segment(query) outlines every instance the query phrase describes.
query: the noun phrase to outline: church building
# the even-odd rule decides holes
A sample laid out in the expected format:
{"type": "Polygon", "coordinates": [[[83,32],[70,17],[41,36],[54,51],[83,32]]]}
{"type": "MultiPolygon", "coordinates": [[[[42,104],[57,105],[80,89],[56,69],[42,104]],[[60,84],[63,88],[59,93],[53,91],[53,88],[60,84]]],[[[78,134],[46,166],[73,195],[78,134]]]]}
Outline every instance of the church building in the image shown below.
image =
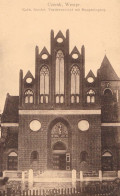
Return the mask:
{"type": "Polygon", "coordinates": [[[49,53],[45,46],[40,52],[37,45],[35,49],[35,77],[29,70],[23,78],[23,71],[20,69],[19,82],[19,96],[7,95],[3,112],[1,119],[1,137],[0,150],[2,154],[1,159],[1,164],[2,170],[21,170],[25,171],[30,169],[42,171],[49,170],[70,170],[74,169],[78,171],[96,171],[100,170],[105,171],[115,171],[120,170],[120,79],[115,72],[106,55],[103,60],[97,72],[97,77],[93,73],[91,69],[85,77],[85,47],[81,46],[81,52],[75,46],[72,51],[69,51],[69,30],[67,30],[65,37],[60,30],[56,36],[53,30],[51,32],[51,45],[50,51],[49,53]]]}

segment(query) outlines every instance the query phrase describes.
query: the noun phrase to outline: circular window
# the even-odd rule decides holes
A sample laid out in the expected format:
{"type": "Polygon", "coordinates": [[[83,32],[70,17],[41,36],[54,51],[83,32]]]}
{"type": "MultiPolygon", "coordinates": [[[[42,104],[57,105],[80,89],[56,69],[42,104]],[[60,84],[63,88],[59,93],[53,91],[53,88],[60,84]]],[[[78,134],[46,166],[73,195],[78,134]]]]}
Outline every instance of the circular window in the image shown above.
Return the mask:
{"type": "Polygon", "coordinates": [[[47,54],[43,54],[42,56],[42,60],[43,58],[44,60],[48,58],[48,55],[47,54]]]}
{"type": "Polygon", "coordinates": [[[27,78],[26,81],[27,83],[31,83],[32,82],[32,78],[27,78]]]}
{"type": "Polygon", "coordinates": [[[57,41],[58,43],[62,43],[63,41],[63,39],[62,38],[58,38],[57,41]]]}
{"type": "Polygon", "coordinates": [[[93,83],[94,82],[94,78],[92,77],[90,77],[86,80],[90,83],[93,83]]]}
{"type": "Polygon", "coordinates": [[[89,122],[86,120],[81,120],[80,122],[79,120],[78,127],[81,131],[87,131],[89,128],[89,122]]]}
{"type": "Polygon", "coordinates": [[[78,54],[74,53],[72,56],[73,59],[77,59],[78,58],[78,54]]]}
{"type": "Polygon", "coordinates": [[[34,120],[30,122],[30,128],[32,131],[36,131],[40,130],[41,126],[41,125],[40,121],[36,120],[34,120]]]}

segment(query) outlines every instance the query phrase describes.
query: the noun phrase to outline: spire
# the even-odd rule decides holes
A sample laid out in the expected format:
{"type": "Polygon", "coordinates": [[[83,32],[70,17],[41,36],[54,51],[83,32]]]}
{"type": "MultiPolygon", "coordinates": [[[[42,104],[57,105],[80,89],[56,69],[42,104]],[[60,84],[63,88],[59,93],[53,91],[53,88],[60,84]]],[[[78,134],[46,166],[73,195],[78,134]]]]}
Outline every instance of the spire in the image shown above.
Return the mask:
{"type": "Polygon", "coordinates": [[[39,54],[39,47],[37,46],[36,45],[35,50],[36,55],[39,54]]]}
{"type": "Polygon", "coordinates": [[[101,64],[101,68],[106,65],[111,65],[106,55],[105,55],[101,64]]]}

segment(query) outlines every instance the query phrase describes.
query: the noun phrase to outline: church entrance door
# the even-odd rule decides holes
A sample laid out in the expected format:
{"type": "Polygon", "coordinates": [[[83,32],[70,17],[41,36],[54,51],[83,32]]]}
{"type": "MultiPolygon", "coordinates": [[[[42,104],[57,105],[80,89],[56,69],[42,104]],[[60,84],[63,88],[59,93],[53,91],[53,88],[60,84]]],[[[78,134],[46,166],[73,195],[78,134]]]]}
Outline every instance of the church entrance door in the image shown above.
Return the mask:
{"type": "Polygon", "coordinates": [[[66,170],[66,154],[53,154],[53,169],[56,170],[66,170]]]}
{"type": "Polygon", "coordinates": [[[68,124],[64,119],[59,118],[52,121],[54,122],[52,126],[52,123],[50,129],[48,136],[48,156],[48,168],[56,170],[70,170],[71,166],[71,158],[70,156],[71,152],[70,141],[71,139],[70,128],[68,124]]]}

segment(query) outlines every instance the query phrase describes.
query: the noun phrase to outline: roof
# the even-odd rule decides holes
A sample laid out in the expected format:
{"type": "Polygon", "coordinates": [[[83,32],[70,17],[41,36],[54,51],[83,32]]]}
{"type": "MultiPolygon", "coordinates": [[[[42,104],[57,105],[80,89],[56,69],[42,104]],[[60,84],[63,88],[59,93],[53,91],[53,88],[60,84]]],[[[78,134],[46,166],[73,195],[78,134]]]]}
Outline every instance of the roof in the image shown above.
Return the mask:
{"type": "Polygon", "coordinates": [[[91,71],[93,70],[90,70],[87,75],[86,78],[91,77],[95,78],[95,76],[93,72],[91,71]]]}
{"type": "Polygon", "coordinates": [[[8,94],[7,93],[6,102],[5,100],[5,105],[1,120],[2,123],[17,123],[19,118],[18,117],[18,112],[19,100],[19,96],[11,96],[8,94]]]}
{"type": "Polygon", "coordinates": [[[99,71],[100,76],[101,80],[120,80],[120,79],[117,75],[115,71],[109,61],[106,55],[105,56],[103,60],[100,68],[99,71]]]}

